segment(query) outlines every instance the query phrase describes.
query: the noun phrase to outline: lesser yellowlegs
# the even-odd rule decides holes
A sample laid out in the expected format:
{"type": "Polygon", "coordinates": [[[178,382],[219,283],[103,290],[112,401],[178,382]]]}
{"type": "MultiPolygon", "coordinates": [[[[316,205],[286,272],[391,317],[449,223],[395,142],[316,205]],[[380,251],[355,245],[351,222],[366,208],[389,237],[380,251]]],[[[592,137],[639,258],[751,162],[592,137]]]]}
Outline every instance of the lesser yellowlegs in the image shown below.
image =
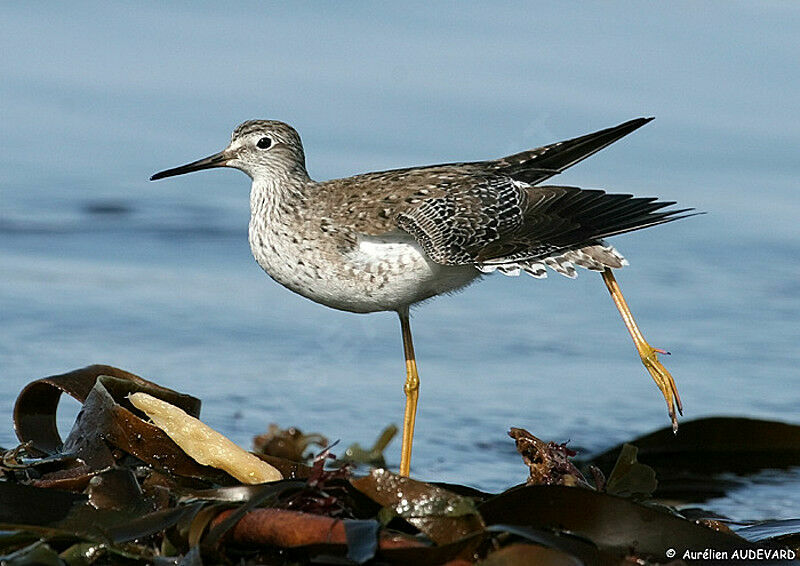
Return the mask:
{"type": "Polygon", "coordinates": [[[404,389],[406,395],[400,472],[409,474],[419,383],[409,320],[409,307],[431,297],[454,291],[495,270],[511,276],[524,272],[536,278],[545,277],[547,268],[571,278],[576,276],[576,266],[600,272],[629,331],[644,364],[665,397],[674,429],[682,407],[674,380],[656,355],[665,351],[649,346],[637,327],[611,271],[628,263],[604,238],[682,218],[690,209],[666,209],[675,203],[564,186],[542,186],[538,184],[591,155],[652,120],[642,117],[611,128],[495,160],[436,165],[370,173],[321,182],[311,180],[306,170],[303,147],[296,131],[285,123],[268,120],[248,120],[234,130],[229,146],[212,156],[152,175],[151,180],[217,167],[234,167],[251,177],[249,241],[255,259],[271,278],[289,289],[316,302],[337,309],[359,313],[394,310],[400,317],[407,373],[404,389]]]}

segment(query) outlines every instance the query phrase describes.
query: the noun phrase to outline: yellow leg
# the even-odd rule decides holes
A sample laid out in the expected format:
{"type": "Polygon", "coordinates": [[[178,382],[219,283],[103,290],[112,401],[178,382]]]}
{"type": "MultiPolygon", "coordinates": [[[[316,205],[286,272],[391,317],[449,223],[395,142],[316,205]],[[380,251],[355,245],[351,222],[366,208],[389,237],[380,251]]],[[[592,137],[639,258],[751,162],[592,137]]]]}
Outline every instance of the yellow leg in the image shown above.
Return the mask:
{"type": "Polygon", "coordinates": [[[647,343],[637,325],[615,278],[610,269],[606,269],[602,274],[604,281],[619,312],[632,338],[643,363],[646,368],[663,394],[666,401],[674,432],[677,432],[678,426],[676,410],[682,415],[682,404],[673,378],[670,373],[658,360],[657,353],[668,353],[661,349],[654,348],[647,343]]]}
{"type": "Polygon", "coordinates": [[[403,427],[400,474],[408,477],[410,470],[410,463],[419,387],[419,378],[415,358],[409,319],[409,311],[407,307],[397,312],[400,318],[406,363],[407,376],[404,387],[406,399],[403,427]]]}

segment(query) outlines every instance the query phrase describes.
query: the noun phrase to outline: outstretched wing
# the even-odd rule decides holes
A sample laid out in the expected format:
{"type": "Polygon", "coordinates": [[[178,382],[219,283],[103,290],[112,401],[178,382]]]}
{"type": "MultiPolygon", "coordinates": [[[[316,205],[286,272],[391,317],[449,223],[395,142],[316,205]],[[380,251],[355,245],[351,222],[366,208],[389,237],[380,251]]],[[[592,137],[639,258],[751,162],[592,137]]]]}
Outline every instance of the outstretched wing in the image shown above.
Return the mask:
{"type": "Polygon", "coordinates": [[[660,202],[653,198],[639,198],[571,187],[534,185],[572,166],[649,122],[653,118],[639,118],[604,130],[491,161],[446,164],[363,174],[349,179],[329,181],[319,184],[318,189],[326,194],[325,209],[320,215],[331,218],[334,224],[349,225],[355,234],[378,235],[401,229],[411,234],[434,261],[443,264],[499,265],[545,258],[596,243],[601,238],[675,220],[690,209],[664,211],[673,202],[660,202]],[[358,183],[360,191],[352,191],[353,181],[358,183]]]}
{"type": "Polygon", "coordinates": [[[643,198],[563,186],[532,186],[579,162],[649,122],[653,118],[639,118],[604,130],[492,161],[469,165],[471,170],[460,177],[448,178],[444,193],[417,200],[413,206],[403,208],[396,217],[397,225],[414,236],[433,260],[439,263],[488,265],[537,260],[597,243],[602,238],[675,220],[691,209],[663,210],[676,203],[660,201],[652,197],[643,198]]]}

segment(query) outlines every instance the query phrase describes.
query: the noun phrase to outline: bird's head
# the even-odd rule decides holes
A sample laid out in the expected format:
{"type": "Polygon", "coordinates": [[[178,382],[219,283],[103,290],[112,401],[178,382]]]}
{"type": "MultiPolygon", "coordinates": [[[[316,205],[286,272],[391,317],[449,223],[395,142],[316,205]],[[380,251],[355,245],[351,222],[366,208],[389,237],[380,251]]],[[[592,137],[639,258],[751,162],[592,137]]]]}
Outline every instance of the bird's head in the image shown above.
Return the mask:
{"type": "Polygon", "coordinates": [[[241,170],[253,179],[264,179],[279,178],[299,174],[306,177],[304,152],[299,135],[292,127],[282,122],[269,120],[250,120],[239,125],[233,132],[229,145],[221,151],[208,157],[174,168],[165,170],[152,175],[151,181],[215,167],[231,167],[241,170]]]}

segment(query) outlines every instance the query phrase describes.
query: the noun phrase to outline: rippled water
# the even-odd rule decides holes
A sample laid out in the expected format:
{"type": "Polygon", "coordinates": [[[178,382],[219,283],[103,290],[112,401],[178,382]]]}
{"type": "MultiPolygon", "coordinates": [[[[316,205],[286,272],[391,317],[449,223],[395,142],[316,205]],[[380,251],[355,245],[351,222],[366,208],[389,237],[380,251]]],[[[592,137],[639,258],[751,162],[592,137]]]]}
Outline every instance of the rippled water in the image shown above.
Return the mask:
{"type": "MultiPolygon", "coordinates": [[[[800,312],[799,141],[796,100],[800,54],[795,35],[800,13],[787,5],[735,8],[718,15],[687,3],[683,10],[628,14],[623,6],[554,11],[441,5],[422,11],[370,6],[327,14],[315,9],[252,5],[242,13],[214,13],[191,5],[178,8],[11,9],[0,25],[2,118],[0,126],[0,415],[0,445],[14,444],[10,412],[15,396],[28,380],[94,363],[110,363],[204,399],[203,419],[245,445],[271,421],[369,445],[384,425],[402,419],[404,368],[398,322],[393,314],[355,315],[324,309],[281,288],[262,273],[250,256],[246,237],[248,179],[227,170],[148,184],[149,174],[219,150],[238,121],[258,116],[290,120],[303,134],[311,175],[319,179],[405,165],[491,157],[582,134],[644,113],[659,119],[561,177],[560,182],[670,198],[709,214],[613,240],[633,264],[617,276],[648,339],[674,353],[666,362],[678,381],[688,418],[717,414],[750,416],[798,422],[798,316],[800,312]]],[[[577,280],[491,277],[455,296],[441,298],[418,308],[412,321],[422,382],[413,465],[417,476],[498,490],[523,480],[525,471],[505,433],[511,425],[593,452],[669,423],[661,396],[642,367],[599,276],[583,271],[577,280]]],[[[765,473],[712,507],[738,518],[793,517],[800,506],[797,471],[765,473]]],[[[387,453],[397,466],[399,441],[387,453]]]]}

